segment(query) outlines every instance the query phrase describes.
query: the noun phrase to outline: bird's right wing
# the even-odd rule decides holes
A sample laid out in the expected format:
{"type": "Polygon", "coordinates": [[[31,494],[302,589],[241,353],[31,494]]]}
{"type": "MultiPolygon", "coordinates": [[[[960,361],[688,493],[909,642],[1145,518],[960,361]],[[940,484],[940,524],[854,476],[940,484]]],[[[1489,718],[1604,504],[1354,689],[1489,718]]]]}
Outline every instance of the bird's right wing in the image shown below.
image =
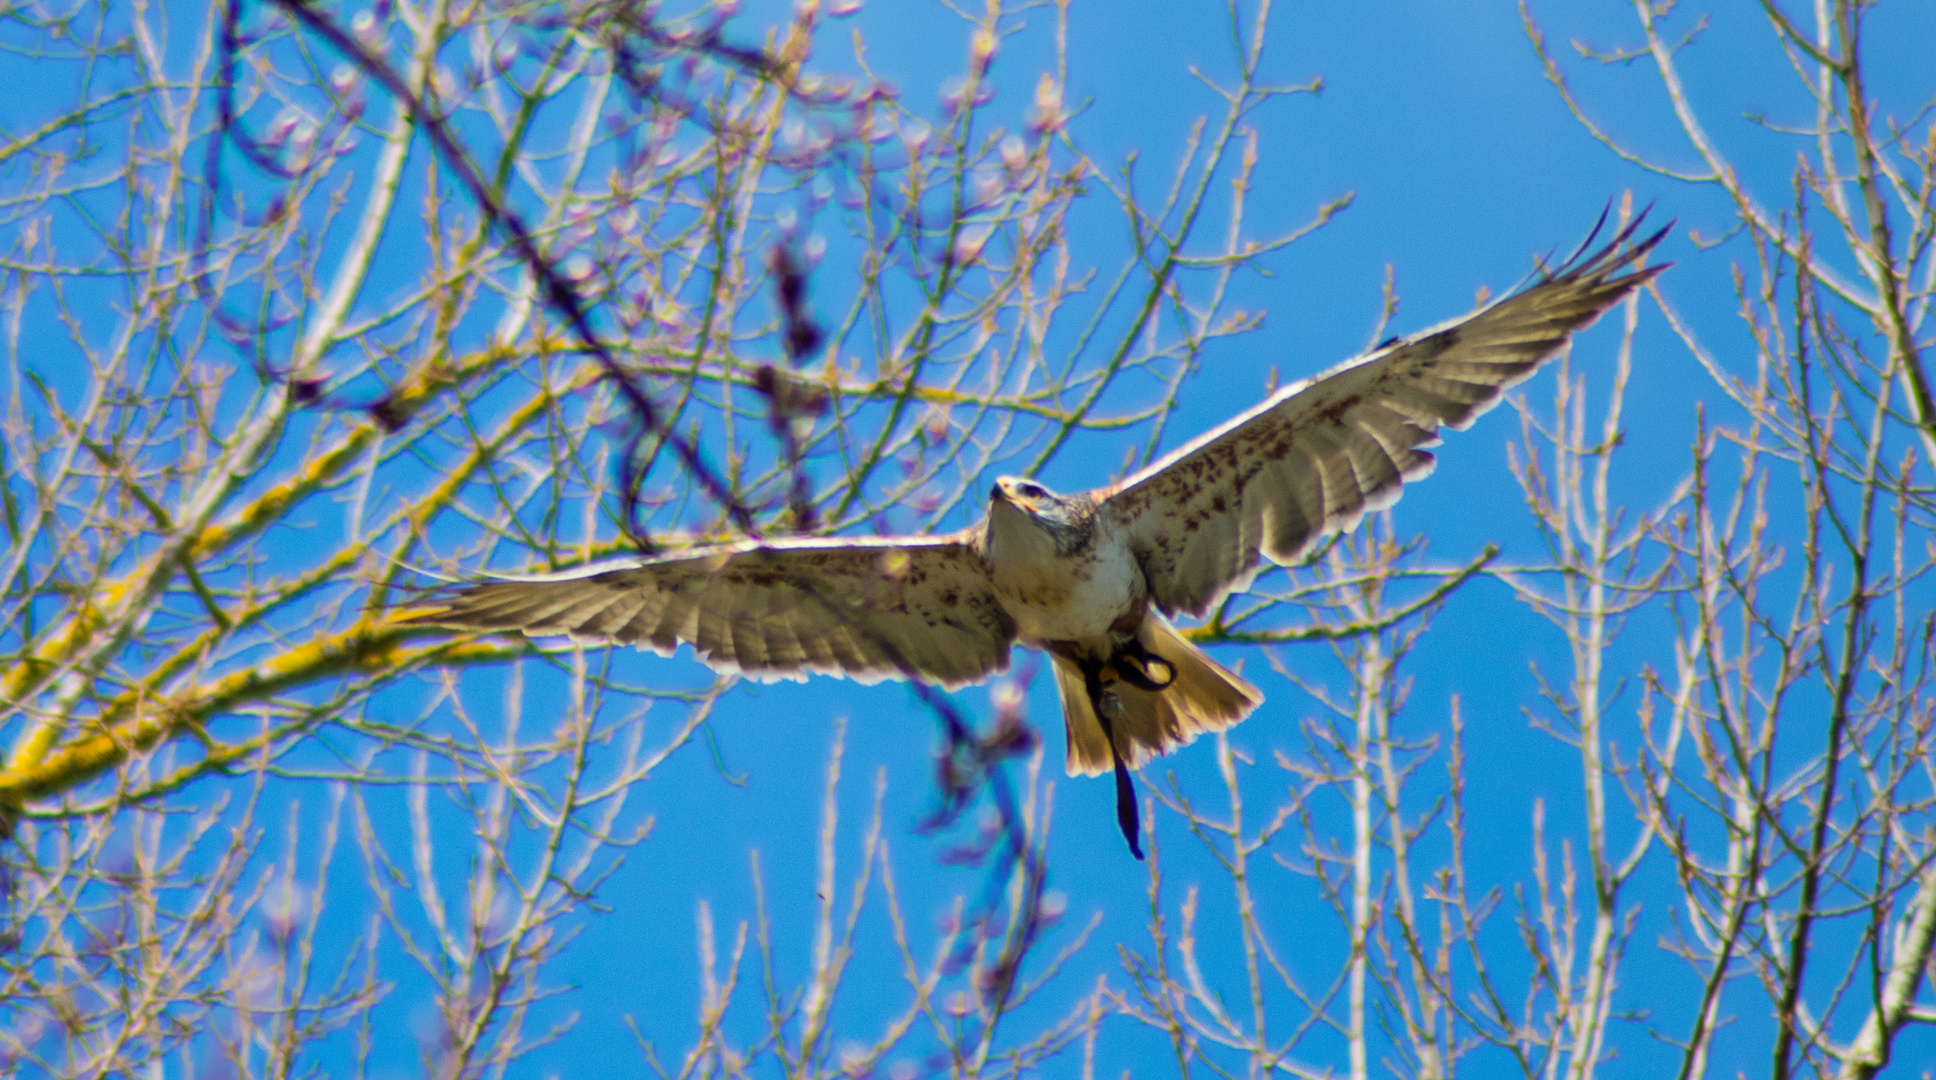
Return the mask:
{"type": "Polygon", "coordinates": [[[1666,229],[1627,247],[1637,221],[1602,249],[1489,307],[1280,390],[1264,403],[1217,428],[1122,483],[1102,501],[1102,512],[1129,536],[1159,610],[1201,616],[1230,592],[1246,588],[1261,566],[1260,556],[1291,565],[1327,534],[1351,527],[1365,511],[1390,504],[1406,484],[1430,471],[1440,426],[1463,428],[1611,306],[1666,268],[1638,266],[1666,229]]]}
{"type": "Polygon", "coordinates": [[[978,553],[965,537],[794,538],[720,546],[670,557],[616,560],[546,575],[494,579],[467,585],[437,601],[439,609],[409,614],[405,621],[474,630],[518,631],[531,636],[566,635],[583,641],[635,643],[669,656],[684,642],[710,667],[766,680],[804,677],[809,672],[840,674],[868,683],[912,674],[949,687],[970,684],[1006,667],[1016,627],[995,595],[978,553]]]}

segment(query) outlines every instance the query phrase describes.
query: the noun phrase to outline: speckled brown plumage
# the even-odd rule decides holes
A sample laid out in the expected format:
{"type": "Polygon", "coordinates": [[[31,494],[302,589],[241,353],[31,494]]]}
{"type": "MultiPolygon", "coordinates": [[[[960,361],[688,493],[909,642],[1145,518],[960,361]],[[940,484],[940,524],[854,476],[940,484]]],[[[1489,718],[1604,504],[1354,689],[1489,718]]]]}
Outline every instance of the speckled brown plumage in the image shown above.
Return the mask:
{"type": "Polygon", "coordinates": [[[905,539],[787,539],[770,545],[743,543],[658,559],[624,559],[549,575],[496,579],[469,586],[415,622],[636,644],[670,656],[684,642],[708,665],[760,679],[804,679],[808,673],[838,674],[869,683],[900,676],[897,658],[944,687],[966,686],[1006,667],[1015,627],[995,598],[974,543],[967,537],[905,539]]]}
{"type": "Polygon", "coordinates": [[[1666,230],[1625,248],[1632,226],[1603,249],[1493,306],[1352,360],[1293,385],[1123,482],[1102,500],[1101,511],[1131,533],[1155,605],[1167,614],[1203,615],[1228,593],[1245,589],[1265,560],[1293,564],[1327,534],[1352,527],[1367,510],[1380,509],[1398,498],[1404,484],[1431,472],[1440,426],[1463,429],[1612,305],[1660,273],[1665,264],[1634,270],[1666,230]]]}
{"type": "Polygon", "coordinates": [[[412,622],[631,643],[670,654],[683,642],[711,667],[764,679],[835,673],[867,682],[912,675],[955,688],[1004,669],[1016,641],[1050,652],[1065,706],[1071,774],[1118,770],[1119,794],[1128,789],[1123,769],[1243,719],[1263,700],[1258,690],[1180,636],[1163,615],[1203,615],[1229,592],[1246,588],[1266,560],[1292,564],[1321,539],[1397,498],[1404,483],[1429,473],[1440,427],[1463,428],[1563,346],[1569,337],[1666,267],[1640,265],[1666,230],[1634,243],[1631,225],[1610,244],[1499,303],[1291,386],[1113,488],[1063,497],[1021,477],[998,480],[987,521],[952,537],[782,539],[707,548],[676,556],[620,561],[543,576],[491,580],[467,586],[412,622]]]}

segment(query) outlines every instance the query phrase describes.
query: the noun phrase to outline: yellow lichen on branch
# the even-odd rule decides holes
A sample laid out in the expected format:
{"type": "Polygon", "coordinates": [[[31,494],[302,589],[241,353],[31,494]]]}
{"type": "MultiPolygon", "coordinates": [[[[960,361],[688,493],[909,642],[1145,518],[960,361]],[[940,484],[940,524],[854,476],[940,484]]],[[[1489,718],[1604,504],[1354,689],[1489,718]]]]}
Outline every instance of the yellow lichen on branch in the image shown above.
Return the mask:
{"type": "MultiPolygon", "coordinates": [[[[411,647],[409,641],[426,637],[444,638],[447,632],[371,622],[292,648],[262,663],[160,699],[146,698],[133,692],[114,701],[106,717],[72,739],[52,746],[33,759],[12,761],[0,774],[0,806],[13,806],[66,791],[175,736],[197,732],[214,716],[249,702],[267,700],[278,692],[336,675],[373,675],[405,671],[431,664],[460,665],[504,661],[526,653],[527,645],[483,639],[440,640],[427,646],[411,647]]],[[[201,733],[210,757],[238,757],[232,748],[201,733]]]]}

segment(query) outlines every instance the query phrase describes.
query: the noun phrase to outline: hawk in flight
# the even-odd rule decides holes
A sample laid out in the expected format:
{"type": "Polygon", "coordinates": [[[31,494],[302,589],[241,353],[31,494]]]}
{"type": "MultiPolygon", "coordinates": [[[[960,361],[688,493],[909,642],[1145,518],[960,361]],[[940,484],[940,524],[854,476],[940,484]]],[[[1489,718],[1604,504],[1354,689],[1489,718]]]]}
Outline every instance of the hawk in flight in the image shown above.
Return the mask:
{"type": "Polygon", "coordinates": [[[1005,669],[1017,641],[1050,655],[1065,715],[1069,774],[1116,774],[1119,818],[1136,852],[1135,810],[1126,770],[1248,716],[1264,699],[1258,689],[1183,637],[1169,619],[1204,616],[1229,593],[1247,588],[1264,563],[1294,564],[1324,537],[1397,500],[1404,483],[1429,473],[1441,426],[1463,429],[1597,317],[1666,268],[1643,263],[1666,229],[1630,245],[1634,224],[1609,243],[1491,306],[1299,381],[1118,484],[1067,496],[1021,476],[996,480],[985,521],[950,536],[763,539],[466,585],[411,621],[455,628],[633,643],[670,656],[683,642],[714,669],[766,680],[826,672],[865,682],[914,677],[955,689],[1005,669]]]}

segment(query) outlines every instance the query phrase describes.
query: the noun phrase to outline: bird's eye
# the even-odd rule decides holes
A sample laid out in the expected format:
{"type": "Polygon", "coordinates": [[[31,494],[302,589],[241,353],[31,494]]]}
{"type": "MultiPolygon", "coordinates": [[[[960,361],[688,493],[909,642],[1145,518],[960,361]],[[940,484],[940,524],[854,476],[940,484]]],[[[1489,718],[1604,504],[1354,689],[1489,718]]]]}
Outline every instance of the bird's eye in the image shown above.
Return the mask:
{"type": "Polygon", "coordinates": [[[1025,483],[1017,486],[1017,492],[1025,498],[1034,499],[1045,499],[1049,493],[1044,488],[1032,483],[1025,483]]]}

